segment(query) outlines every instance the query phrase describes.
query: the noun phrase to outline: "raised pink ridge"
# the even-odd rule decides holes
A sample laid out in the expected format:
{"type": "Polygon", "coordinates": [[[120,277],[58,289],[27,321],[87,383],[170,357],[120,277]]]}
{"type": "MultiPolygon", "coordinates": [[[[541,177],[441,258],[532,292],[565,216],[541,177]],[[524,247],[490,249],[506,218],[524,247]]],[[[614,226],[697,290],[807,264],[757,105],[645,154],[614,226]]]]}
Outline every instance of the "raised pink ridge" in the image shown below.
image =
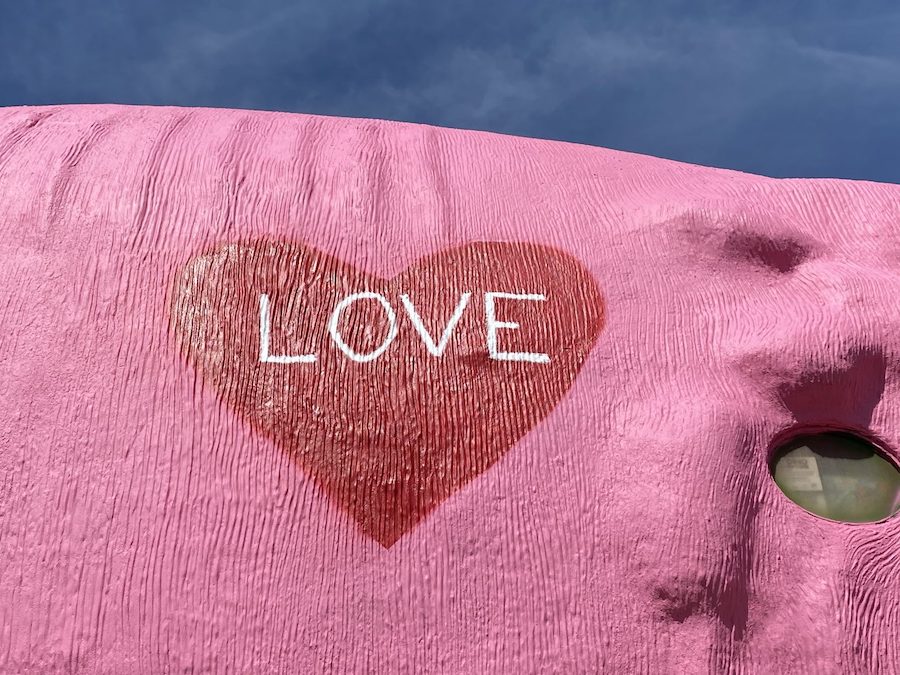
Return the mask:
{"type": "Polygon", "coordinates": [[[771,439],[796,425],[851,428],[874,435],[893,453],[900,447],[900,313],[900,186],[865,182],[766,178],[587,146],[393,122],[249,111],[112,106],[0,108],[0,658],[0,673],[316,672],[581,673],[890,673],[900,667],[900,518],[867,525],[836,524],[808,514],[784,497],[767,473],[771,439]],[[525,242],[564,251],[589,271],[605,301],[605,325],[568,391],[552,411],[494,464],[450,496],[388,549],[364,535],[291,458],[230,410],[173,346],[169,297],[180,270],[202,250],[252,237],[298,241],[379,278],[393,278],[425,255],[476,242],[525,242]]]}

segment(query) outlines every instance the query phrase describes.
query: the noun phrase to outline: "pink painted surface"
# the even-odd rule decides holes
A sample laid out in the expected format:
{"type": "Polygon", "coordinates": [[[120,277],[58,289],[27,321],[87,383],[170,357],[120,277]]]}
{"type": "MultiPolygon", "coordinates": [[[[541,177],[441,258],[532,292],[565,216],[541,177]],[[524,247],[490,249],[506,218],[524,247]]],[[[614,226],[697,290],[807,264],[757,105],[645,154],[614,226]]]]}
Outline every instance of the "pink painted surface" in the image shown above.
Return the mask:
{"type": "Polygon", "coordinates": [[[818,519],[786,500],[767,473],[767,454],[772,437],[795,425],[835,425],[868,431],[893,451],[900,446],[900,314],[900,186],[832,180],[778,180],[577,145],[407,124],[260,112],[102,106],[0,109],[0,654],[0,672],[162,673],[439,672],[894,673],[900,662],[900,520],[851,526],[818,519]],[[170,326],[173,282],[196,255],[227,243],[259,238],[300,242],[377,278],[392,279],[426,256],[476,242],[528,243],[560,250],[584,266],[603,296],[606,324],[556,406],[502,455],[387,547],[371,537],[277,444],[221,401],[214,386],[178,353],[170,326]]]}

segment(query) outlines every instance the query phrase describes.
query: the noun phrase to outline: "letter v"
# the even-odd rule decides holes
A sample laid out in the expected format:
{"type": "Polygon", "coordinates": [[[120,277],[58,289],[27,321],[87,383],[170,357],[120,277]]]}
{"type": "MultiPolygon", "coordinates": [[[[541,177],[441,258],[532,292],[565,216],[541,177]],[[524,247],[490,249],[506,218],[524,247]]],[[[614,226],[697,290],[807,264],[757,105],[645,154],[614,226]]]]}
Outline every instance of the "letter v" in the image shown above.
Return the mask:
{"type": "Polygon", "coordinates": [[[467,292],[462,294],[459,302],[442,335],[439,343],[435,344],[434,340],[425,327],[423,321],[410,300],[408,295],[404,294],[400,296],[403,304],[416,330],[420,335],[429,353],[439,358],[445,350],[452,334],[453,330],[460,319],[470,298],[471,293],[467,292]]]}

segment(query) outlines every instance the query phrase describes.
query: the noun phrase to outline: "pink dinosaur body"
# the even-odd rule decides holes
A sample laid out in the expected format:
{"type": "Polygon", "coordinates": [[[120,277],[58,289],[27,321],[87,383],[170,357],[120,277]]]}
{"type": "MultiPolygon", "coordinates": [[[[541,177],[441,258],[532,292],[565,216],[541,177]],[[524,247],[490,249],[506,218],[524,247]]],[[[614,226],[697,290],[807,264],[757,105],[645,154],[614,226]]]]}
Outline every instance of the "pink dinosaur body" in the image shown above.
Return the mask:
{"type": "Polygon", "coordinates": [[[158,673],[163,672],[665,672],[890,673],[900,661],[900,519],[854,526],[816,518],[782,496],[767,470],[772,440],[794,428],[842,427],[869,433],[892,452],[899,447],[900,186],[833,180],[778,180],[578,145],[400,123],[265,112],[104,106],[0,109],[0,649],[0,672],[158,673]]]}

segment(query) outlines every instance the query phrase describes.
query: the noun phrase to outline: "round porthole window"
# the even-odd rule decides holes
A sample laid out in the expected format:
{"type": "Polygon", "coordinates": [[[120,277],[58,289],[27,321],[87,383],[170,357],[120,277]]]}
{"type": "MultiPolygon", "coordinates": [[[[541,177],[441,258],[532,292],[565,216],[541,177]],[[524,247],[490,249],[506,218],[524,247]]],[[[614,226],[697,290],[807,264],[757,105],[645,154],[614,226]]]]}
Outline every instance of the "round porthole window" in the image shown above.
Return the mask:
{"type": "Polygon", "coordinates": [[[775,451],[770,466],[776,484],[789,499],[813,514],[836,521],[860,523],[880,521],[900,510],[900,472],[894,462],[880,449],[861,437],[846,432],[824,432],[795,436],[775,451]]]}

